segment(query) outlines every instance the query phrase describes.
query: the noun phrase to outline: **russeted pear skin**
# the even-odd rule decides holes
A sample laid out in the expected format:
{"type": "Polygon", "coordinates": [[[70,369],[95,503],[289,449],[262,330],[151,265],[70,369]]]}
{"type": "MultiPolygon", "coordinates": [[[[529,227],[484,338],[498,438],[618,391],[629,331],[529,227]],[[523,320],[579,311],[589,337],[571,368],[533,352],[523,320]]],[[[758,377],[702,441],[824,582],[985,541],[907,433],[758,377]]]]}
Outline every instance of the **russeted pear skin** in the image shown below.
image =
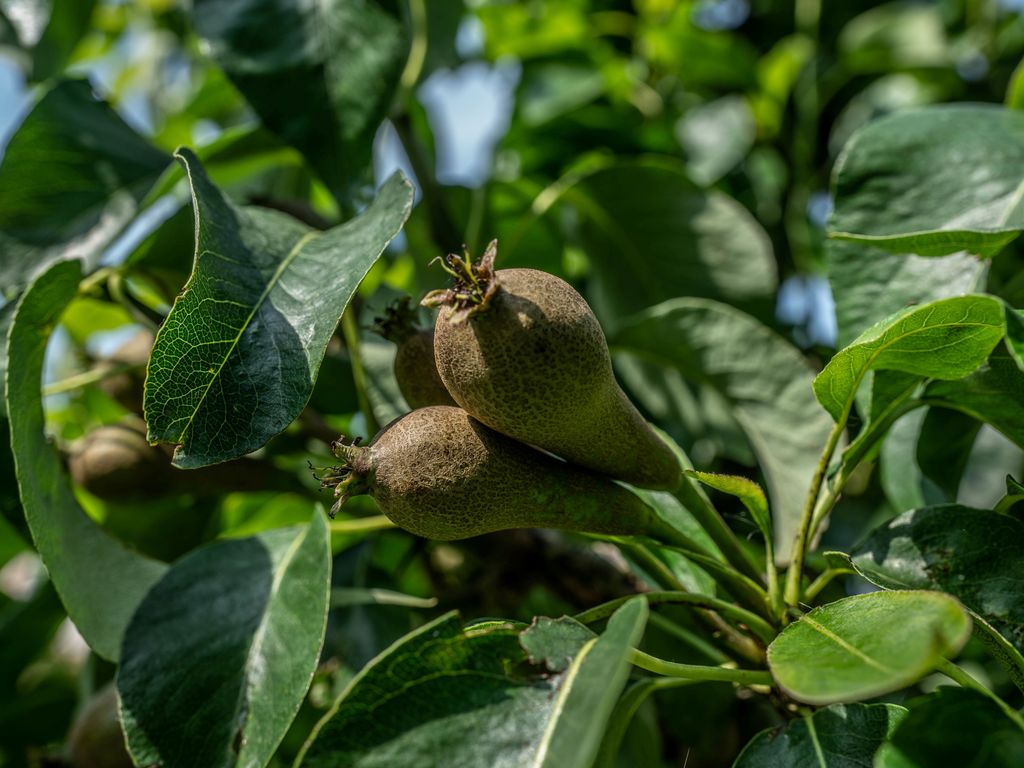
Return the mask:
{"type": "Polygon", "coordinates": [[[126,500],[150,495],[164,490],[170,479],[169,457],[161,449],[148,444],[143,425],[126,422],[117,424],[101,426],[88,433],[75,447],[68,461],[69,472],[76,483],[95,496],[109,500],[126,500]]]}
{"type": "Polygon", "coordinates": [[[410,408],[415,409],[435,405],[456,405],[441,379],[436,367],[434,355],[434,329],[419,329],[406,336],[398,345],[394,365],[394,372],[399,389],[410,408]]]}
{"type": "Polygon", "coordinates": [[[436,321],[434,347],[436,364],[443,383],[458,405],[479,421],[509,437],[543,449],[573,463],[643,488],[675,489],[681,481],[681,467],[671,448],[653,431],[616,382],[604,333],[590,307],[574,288],[556,276],[534,269],[514,268],[492,272],[497,289],[479,307],[468,312],[450,304],[442,304],[436,321]]]}
{"type": "Polygon", "coordinates": [[[634,492],[602,476],[558,460],[489,429],[458,407],[436,406],[415,410],[386,426],[368,446],[336,446],[336,451],[347,460],[338,492],[342,502],[349,496],[368,492],[391,521],[412,533],[437,540],[456,540],[505,529],[537,527],[620,535],[651,535],[671,540],[677,537],[634,492]]]}
{"type": "Polygon", "coordinates": [[[410,297],[402,297],[385,308],[382,316],[376,319],[374,327],[379,334],[397,346],[393,370],[399,389],[408,406],[413,409],[435,405],[457,405],[442,382],[435,363],[433,347],[434,328],[423,328],[417,324],[416,311],[411,305],[410,297]]]}

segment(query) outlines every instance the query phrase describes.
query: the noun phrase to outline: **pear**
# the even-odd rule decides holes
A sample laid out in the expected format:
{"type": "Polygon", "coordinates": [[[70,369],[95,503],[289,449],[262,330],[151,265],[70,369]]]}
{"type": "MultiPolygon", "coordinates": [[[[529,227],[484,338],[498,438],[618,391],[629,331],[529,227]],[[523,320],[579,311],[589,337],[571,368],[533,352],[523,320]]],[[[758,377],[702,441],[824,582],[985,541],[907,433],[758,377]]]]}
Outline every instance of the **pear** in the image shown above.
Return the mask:
{"type": "Polygon", "coordinates": [[[385,310],[385,316],[376,320],[375,329],[386,339],[396,344],[397,348],[394,364],[394,374],[400,391],[410,408],[414,409],[434,405],[456,405],[443,383],[437,370],[434,357],[434,328],[422,328],[415,323],[415,311],[410,307],[410,299],[406,297],[395,302],[385,310]]]}
{"type": "Polygon", "coordinates": [[[93,495],[109,500],[130,500],[162,492],[170,482],[169,458],[161,448],[149,445],[146,438],[145,425],[139,420],[127,420],[121,423],[97,427],[74,445],[68,461],[68,468],[75,482],[93,495]]]}
{"type": "Polygon", "coordinates": [[[127,750],[118,714],[117,694],[113,683],[108,683],[92,696],[75,719],[68,737],[68,748],[71,765],[75,768],[132,768],[134,764],[127,750]]]}
{"type": "Polygon", "coordinates": [[[320,477],[323,487],[334,487],[338,500],[331,515],[352,495],[371,494],[382,512],[397,525],[417,535],[439,540],[456,540],[505,529],[536,527],[619,535],[647,535],[691,549],[693,543],[662,521],[637,494],[605,477],[554,458],[488,428],[457,407],[433,406],[413,411],[387,425],[367,446],[334,443],[335,455],[344,462],[320,477]]]}
{"type": "Polygon", "coordinates": [[[672,490],[681,483],[681,467],[671,448],[653,431],[616,382],[605,336],[592,310],[576,290],[556,276],[533,269],[494,270],[497,243],[492,242],[478,264],[472,264],[468,255],[446,257],[445,267],[456,278],[453,288],[428,294],[423,304],[441,308],[435,323],[434,354],[441,380],[458,405],[479,421],[498,432],[551,453],[577,465],[644,488],[672,490]]]}

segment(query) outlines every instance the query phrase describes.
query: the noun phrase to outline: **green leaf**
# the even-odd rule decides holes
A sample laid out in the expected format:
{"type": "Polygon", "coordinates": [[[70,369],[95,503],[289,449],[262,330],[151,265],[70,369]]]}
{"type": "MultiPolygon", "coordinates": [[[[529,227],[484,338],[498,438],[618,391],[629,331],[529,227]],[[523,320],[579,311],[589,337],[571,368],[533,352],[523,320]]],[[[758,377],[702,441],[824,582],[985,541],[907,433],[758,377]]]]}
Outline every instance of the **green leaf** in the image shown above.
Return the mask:
{"type": "Polygon", "coordinates": [[[747,745],[736,760],[733,768],[777,768],[781,766],[816,766],[820,768],[850,768],[870,765],[877,749],[893,732],[908,711],[904,707],[893,704],[835,704],[805,715],[783,727],[767,729],[756,735],[747,745]]]}
{"type": "Polygon", "coordinates": [[[135,215],[140,201],[171,160],[135,133],[106,103],[95,98],[87,80],[64,80],[53,86],[35,105],[7,146],[0,169],[0,285],[6,290],[23,285],[48,265],[61,258],[94,258],[135,215]]]}
{"type": "Polygon", "coordinates": [[[865,373],[873,369],[894,370],[937,379],[958,379],[971,373],[981,365],[1006,332],[1002,302],[991,296],[974,295],[941,300],[921,307],[907,309],[869,328],[851,344],[838,352],[814,381],[814,392],[822,406],[838,421],[844,419],[865,373]]]}
{"type": "Polygon", "coordinates": [[[979,432],[982,426],[980,422],[965,414],[947,409],[933,408],[926,411],[916,449],[916,459],[923,476],[946,496],[946,500],[955,501],[979,432]]]}
{"type": "Polygon", "coordinates": [[[646,601],[640,596],[627,602],[613,614],[604,633],[584,646],[576,656],[562,681],[554,713],[532,764],[540,768],[591,768],[598,753],[609,718],[629,676],[629,654],[642,637],[649,610],[646,601]]]}
{"type": "Polygon", "coordinates": [[[914,705],[878,753],[874,765],[878,768],[932,768],[936,766],[957,766],[961,768],[1016,768],[1024,763],[1024,734],[999,708],[992,700],[975,691],[956,687],[944,686],[914,705]]]}
{"type": "Polygon", "coordinates": [[[935,6],[889,2],[867,10],[848,21],[842,28],[837,42],[843,66],[858,73],[890,72],[894,70],[922,68],[937,68],[952,65],[953,53],[947,37],[941,9],[935,6]]]}
{"type": "Polygon", "coordinates": [[[681,372],[683,376],[711,387],[728,402],[751,443],[766,477],[774,518],[775,548],[780,559],[788,557],[804,499],[831,426],[828,416],[815,407],[811,384],[814,374],[798,349],[753,318],[733,308],[708,300],[683,298],[661,303],[627,322],[611,340],[612,347],[681,372]]]}
{"type": "Polygon", "coordinates": [[[731,170],[747,156],[756,141],[757,129],[748,99],[744,96],[729,95],[688,110],[677,125],[676,136],[688,156],[687,166],[691,177],[700,184],[711,185],[731,170]]]}
{"type": "Polygon", "coordinates": [[[831,237],[864,242],[895,253],[911,252],[924,256],[939,256],[964,250],[984,256],[994,255],[1018,236],[1024,223],[1019,167],[1024,163],[1024,114],[989,105],[960,104],[935,106],[900,112],[870,124],[849,141],[835,169],[835,211],[829,226],[831,237]]]}
{"type": "Polygon", "coordinates": [[[981,425],[978,421],[965,414],[943,408],[914,410],[901,418],[892,426],[880,449],[881,481],[887,498],[895,511],[899,512],[929,505],[955,501],[960,484],[981,425]]]}
{"type": "Polygon", "coordinates": [[[647,613],[646,601],[639,597],[626,603],[611,618],[605,633],[584,643],[565,672],[553,675],[544,668],[530,666],[515,627],[497,621],[464,629],[456,613],[449,613],[401,639],[361,671],[314,731],[297,764],[309,768],[364,768],[399,765],[435,765],[442,754],[446,768],[476,768],[480,766],[590,766],[609,715],[628,675],[628,652],[641,636],[647,613]]]}
{"type": "Polygon", "coordinates": [[[41,37],[33,48],[31,54],[32,60],[31,79],[37,82],[59,75],[64,68],[81,38],[88,32],[96,0],[54,0],[50,9],[49,19],[41,37]]]}
{"type": "Polygon", "coordinates": [[[951,594],[1003,635],[1020,651],[1024,651],[1024,524],[1007,515],[950,504],[916,509],[902,514],[874,531],[851,553],[854,567],[868,580],[886,589],[932,589],[951,594]]]}
{"type": "Polygon", "coordinates": [[[519,633],[512,625],[493,624],[464,630],[456,613],[448,613],[405,636],[368,664],[351,682],[333,708],[320,721],[296,764],[309,768],[367,768],[371,766],[430,765],[442,754],[449,768],[476,768],[482,765],[527,765],[544,733],[557,693],[557,678],[550,679],[525,665],[526,658],[518,640],[519,633]]]}
{"type": "Polygon", "coordinates": [[[691,470],[685,473],[689,476],[695,478],[703,484],[738,498],[750,513],[755,523],[768,542],[772,543],[772,532],[771,517],[767,499],[761,486],[752,480],[741,476],[718,474],[691,470]]]}
{"type": "Polygon", "coordinates": [[[930,403],[956,409],[994,426],[1017,445],[1024,445],[1024,415],[1021,411],[1024,406],[1024,392],[1021,388],[1024,383],[1024,372],[1015,367],[1015,361],[1000,348],[993,353],[987,364],[978,369],[976,373],[958,382],[933,382],[924,390],[922,399],[930,403]]]}
{"type": "Polygon", "coordinates": [[[768,648],[768,664],[777,683],[786,693],[799,701],[817,705],[861,700],[904,688],[930,672],[943,657],[956,653],[968,639],[971,625],[967,614],[955,599],[937,592],[911,591],[869,593],[850,597],[816,608],[785,628],[768,648]]]}
{"type": "Polygon", "coordinates": [[[1012,357],[998,348],[979,369],[965,378],[957,381],[934,381],[925,388],[922,399],[932,405],[956,409],[980,421],[990,424],[1019,446],[1024,447],[1024,375],[1012,357]]]}
{"type": "MultiPolygon", "coordinates": [[[[984,290],[987,263],[969,254],[961,253],[938,257],[924,257],[911,254],[893,254],[859,243],[829,240],[825,245],[828,274],[835,302],[839,347],[846,346],[871,325],[908,306],[924,304],[940,299],[984,290]]],[[[878,217],[899,215],[894,211],[879,212],[878,217]]]]}
{"type": "Polygon", "coordinates": [[[1010,78],[1004,98],[1004,104],[1007,109],[1020,110],[1024,109],[1024,61],[1021,61],[1014,70],[1010,78]]]}
{"type": "Polygon", "coordinates": [[[582,233],[584,247],[593,268],[588,284],[589,298],[606,327],[616,327],[624,318],[658,303],[682,295],[710,298],[738,304],[772,296],[778,280],[769,238],[754,218],[735,200],[721,192],[699,189],[677,166],[629,163],[612,166],[585,176],[566,192],[566,201],[577,208],[586,220],[582,233]]]}
{"type": "Polygon", "coordinates": [[[401,19],[380,2],[347,0],[297,4],[286,0],[245,0],[226,4],[217,0],[196,0],[192,7],[193,25],[214,59],[251,104],[265,126],[299,150],[338,198],[349,199],[369,166],[374,135],[391,106],[408,51],[408,33],[401,19]]]}
{"type": "Polygon", "coordinates": [[[1013,514],[1011,511],[1015,505],[1024,500],[1024,485],[1008,474],[1005,479],[1006,487],[1005,495],[996,503],[993,510],[1003,514],[1013,514]]]}
{"type": "Polygon", "coordinates": [[[210,183],[192,152],[184,150],[177,156],[187,168],[193,188],[197,233],[196,253],[192,276],[157,335],[149,364],[145,390],[145,411],[150,440],[176,444],[174,464],[187,469],[232,459],[257,449],[291,423],[306,403],[329,340],[360,281],[404,223],[412,204],[412,186],[398,174],[385,183],[374,203],[358,218],[321,234],[276,211],[235,207],[210,183]]]}
{"type": "Polygon", "coordinates": [[[125,634],[117,683],[127,744],[135,762],[142,765],[185,766],[266,766],[299,708],[316,670],[326,625],[330,576],[329,535],[323,512],[318,507],[309,525],[265,532],[250,538],[221,541],[195,551],[178,561],[144,598],[125,634]]]}
{"type": "Polygon", "coordinates": [[[573,659],[588,642],[596,638],[595,632],[569,615],[556,619],[545,617],[535,617],[532,623],[520,636],[520,643],[532,664],[538,665],[542,664],[553,672],[564,672],[569,666],[573,659]]]}
{"type": "Polygon", "coordinates": [[[80,633],[98,654],[113,661],[118,658],[121,638],[134,609],[165,570],[165,565],[133,553],[101,530],[77,504],[56,448],[47,440],[40,386],[46,345],[64,307],[75,297],[82,274],[78,261],[57,262],[35,280],[19,302],[7,340],[7,356],[19,363],[7,370],[7,400],[10,419],[11,446],[22,504],[35,545],[63,602],[80,633]]]}

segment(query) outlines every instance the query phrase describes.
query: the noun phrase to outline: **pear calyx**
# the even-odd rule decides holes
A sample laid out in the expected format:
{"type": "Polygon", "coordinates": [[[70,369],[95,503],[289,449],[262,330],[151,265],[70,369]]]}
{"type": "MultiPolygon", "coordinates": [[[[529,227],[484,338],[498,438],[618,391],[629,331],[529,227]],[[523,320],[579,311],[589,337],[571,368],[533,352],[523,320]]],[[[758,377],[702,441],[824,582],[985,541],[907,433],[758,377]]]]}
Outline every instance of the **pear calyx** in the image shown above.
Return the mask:
{"type": "Polygon", "coordinates": [[[452,276],[454,281],[450,288],[431,291],[421,300],[421,305],[431,308],[447,306],[453,309],[450,321],[457,324],[463,322],[473,315],[486,309],[500,286],[494,268],[497,251],[497,239],[491,241],[481,258],[476,263],[472,262],[468,250],[464,249],[463,255],[451,254],[432,260],[440,262],[442,268],[452,276]]]}

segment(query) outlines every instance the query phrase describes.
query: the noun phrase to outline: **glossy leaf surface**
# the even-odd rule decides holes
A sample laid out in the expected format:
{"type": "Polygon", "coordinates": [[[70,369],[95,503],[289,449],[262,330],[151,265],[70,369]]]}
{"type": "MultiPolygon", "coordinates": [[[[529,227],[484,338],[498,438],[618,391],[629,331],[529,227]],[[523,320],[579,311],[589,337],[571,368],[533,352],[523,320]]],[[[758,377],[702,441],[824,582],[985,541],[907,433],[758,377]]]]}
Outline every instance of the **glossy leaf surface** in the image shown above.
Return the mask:
{"type": "Polygon", "coordinates": [[[835,171],[836,209],[830,224],[831,236],[860,241],[895,252],[935,256],[964,250],[989,257],[1017,237],[1024,226],[1020,170],[1024,157],[1024,114],[988,105],[956,104],[901,112],[870,124],[848,143],[835,171]]]}
{"type": "Polygon", "coordinates": [[[768,662],[773,676],[780,687],[798,701],[820,705],[866,699],[905,687],[931,671],[939,660],[958,651],[968,638],[971,625],[967,614],[955,599],[937,592],[913,591],[874,592],[850,597],[816,608],[785,628],[768,648],[768,662]]]}
{"type": "Polygon", "coordinates": [[[543,667],[530,666],[516,630],[505,623],[491,622],[464,629],[456,614],[447,614],[405,637],[372,662],[354,679],[331,712],[319,724],[298,763],[305,768],[348,766],[362,768],[406,764],[431,764],[443,753],[445,765],[453,768],[541,766],[590,766],[608,717],[628,675],[627,652],[639,639],[647,612],[645,601],[639,599],[628,602],[611,618],[604,634],[583,643],[565,672],[553,675],[543,667]]]}
{"type": "Polygon", "coordinates": [[[1019,446],[1024,446],[1024,375],[1012,357],[998,348],[978,370],[961,380],[932,382],[924,389],[923,398],[929,403],[959,410],[980,421],[990,424],[1019,446]]]}
{"type": "Polygon", "coordinates": [[[215,0],[197,0],[192,7],[192,19],[197,32],[209,47],[210,53],[254,108],[264,125],[298,148],[335,194],[345,198],[359,185],[371,158],[372,143],[379,125],[389,110],[408,51],[408,35],[402,19],[385,2],[342,0],[297,4],[288,0],[242,0],[226,3],[215,0]]]}
{"type": "Polygon", "coordinates": [[[854,566],[865,578],[887,589],[930,589],[944,591],[956,597],[968,608],[988,621],[1020,650],[1024,650],[1024,524],[1010,516],[951,504],[912,510],[901,515],[872,532],[851,554],[854,566]]]}
{"type": "Polygon", "coordinates": [[[954,687],[943,687],[914,705],[878,754],[874,764],[878,768],[931,768],[935,766],[961,766],[965,768],[1014,768],[1024,763],[1024,732],[989,699],[975,691],[954,687]]]}
{"type": "Polygon", "coordinates": [[[586,251],[594,266],[594,284],[589,297],[607,329],[613,330],[624,318],[653,305],[680,295],[703,297],[739,303],[768,296],[776,285],[776,270],[768,237],[755,220],[736,201],[720,192],[701,190],[679,169],[670,166],[623,164],[588,174],[566,193],[566,201],[578,208],[587,221],[583,233],[586,251]]]}
{"type": "Polygon", "coordinates": [[[963,295],[983,290],[987,268],[984,261],[968,254],[960,253],[937,257],[925,257],[903,253],[894,254],[860,243],[831,240],[825,246],[829,279],[835,304],[839,348],[848,345],[860,334],[874,324],[908,306],[925,304],[940,299],[963,295]]]}
{"type": "Polygon", "coordinates": [[[76,294],[82,274],[78,261],[65,261],[54,265],[36,279],[19,302],[8,340],[7,351],[10,358],[20,362],[8,370],[7,389],[11,444],[22,505],[36,547],[69,614],[84,638],[100,656],[114,661],[118,658],[122,635],[136,607],[167,566],[139,555],[105,533],[80,507],[73,494],[56,448],[47,440],[40,386],[47,341],[64,308],[76,294]]]}
{"type": "Polygon", "coordinates": [[[993,297],[976,295],[946,299],[902,312],[868,329],[850,345],[839,351],[814,381],[814,391],[819,401],[837,421],[844,417],[865,374],[872,369],[894,370],[937,379],[957,379],[968,375],[980,366],[1005,333],[1004,311],[1000,302],[993,297]]]}
{"type": "Polygon", "coordinates": [[[51,88],[33,108],[7,146],[0,169],[0,286],[4,292],[23,284],[51,262],[64,258],[93,259],[133,217],[140,201],[171,160],[132,130],[108,104],[94,97],[90,84],[83,80],[63,80],[51,88]]]}
{"type": "Polygon", "coordinates": [[[250,538],[221,541],[195,551],[178,561],[147,595],[136,612],[125,635],[117,681],[122,716],[129,749],[138,764],[168,766],[266,766],[297,711],[315,672],[326,625],[330,576],[329,536],[323,512],[318,508],[310,525],[269,531],[250,538]]]}
{"type": "Polygon", "coordinates": [[[581,648],[561,683],[558,700],[533,764],[540,768],[591,768],[599,750],[609,718],[629,676],[628,654],[641,640],[648,615],[648,605],[641,596],[627,602],[612,615],[604,633],[581,648]]]}
{"type": "Polygon", "coordinates": [[[698,299],[672,299],[637,316],[610,339],[612,347],[680,372],[685,377],[709,385],[725,398],[753,447],[767,479],[774,518],[776,551],[782,559],[788,556],[803,500],[831,425],[828,416],[815,407],[812,387],[813,371],[795,347],[750,316],[717,302],[698,299]]]}
{"type": "Polygon", "coordinates": [[[188,469],[236,458],[258,448],[294,421],[307,401],[328,342],[359,283],[404,223],[412,203],[412,188],[399,174],[388,180],[375,201],[360,217],[321,234],[276,211],[237,208],[210,182],[192,153],[185,150],[178,156],[189,172],[197,222],[196,256],[192,276],[157,335],[148,368],[145,392],[145,413],[151,440],[176,444],[175,464],[188,469]]]}
{"type": "Polygon", "coordinates": [[[875,752],[906,715],[906,708],[892,704],[835,704],[793,720],[785,727],[762,731],[749,742],[734,764],[734,768],[773,768],[784,766],[791,768],[857,768],[871,765],[875,752]]]}

